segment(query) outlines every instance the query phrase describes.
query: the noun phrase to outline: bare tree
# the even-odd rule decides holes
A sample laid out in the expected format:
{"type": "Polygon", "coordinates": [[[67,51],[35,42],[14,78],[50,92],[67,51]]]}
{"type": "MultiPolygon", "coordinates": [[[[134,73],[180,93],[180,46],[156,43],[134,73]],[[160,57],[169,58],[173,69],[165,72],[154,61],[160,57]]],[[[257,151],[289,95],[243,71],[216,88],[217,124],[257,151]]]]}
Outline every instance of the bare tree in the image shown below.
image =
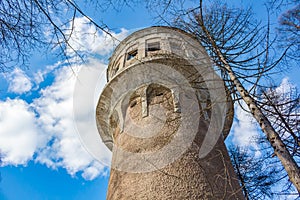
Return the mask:
{"type": "MultiPolygon", "coordinates": [[[[274,158],[274,152],[268,140],[263,135],[259,134],[251,140],[256,146],[255,150],[247,149],[237,146],[238,147],[232,146],[229,148],[229,152],[232,162],[241,185],[242,185],[244,194],[247,199],[265,199],[268,197],[269,199],[280,198],[291,196],[299,196],[293,191],[293,187],[279,160],[274,158]]],[[[260,107],[282,139],[288,150],[295,160],[295,161],[299,162],[299,140],[300,108],[299,95],[296,87],[288,82],[286,78],[279,86],[274,86],[260,91],[261,98],[257,98],[257,102],[260,107]]]]}
{"type": "Polygon", "coordinates": [[[291,45],[291,50],[290,50],[288,55],[295,60],[300,61],[299,59],[300,55],[300,10],[300,4],[298,3],[297,5],[290,9],[286,11],[280,16],[279,21],[280,26],[278,28],[281,40],[282,41],[281,46],[286,45],[291,45]]]}
{"type": "Polygon", "coordinates": [[[296,35],[294,39],[295,39],[298,44],[299,42],[299,37],[298,38],[296,36],[298,35],[299,36],[300,27],[300,5],[296,5],[295,7],[291,9],[286,11],[286,12],[282,14],[279,20],[280,24],[285,27],[286,27],[286,31],[291,32],[289,33],[294,34],[296,35]]]}
{"type": "Polygon", "coordinates": [[[198,21],[201,28],[204,33],[207,37],[209,41],[212,45],[213,50],[217,56],[217,58],[220,64],[217,66],[219,66],[226,70],[230,78],[243,100],[247,104],[248,108],[251,112],[259,124],[262,130],[266,135],[267,138],[274,150],[275,155],[280,159],[282,164],[287,172],[291,181],[295,186],[300,193],[300,173],[299,168],[297,164],[287,149],[281,138],[272,125],[270,121],[258,106],[254,98],[253,98],[242,84],[237,76],[218,47],[209,31],[206,29],[206,25],[204,24],[202,10],[202,6],[200,6],[200,12],[198,21]]]}
{"type": "MultiPolygon", "coordinates": [[[[113,37],[106,24],[100,21],[95,21],[84,13],[78,5],[72,0],[1,0],[0,5],[0,72],[17,65],[26,65],[33,51],[47,46],[47,49],[56,50],[57,53],[65,58],[68,58],[65,52],[67,48],[71,49],[79,56],[78,52],[70,44],[70,39],[72,36],[75,24],[74,23],[76,17],[83,17],[98,30],[103,31],[111,37],[113,37]]],[[[113,3],[108,0],[106,1],[101,1],[100,5],[98,1],[94,2],[99,9],[108,7],[113,3]]],[[[118,3],[123,1],[117,1],[118,3]]]]}
{"type": "Polygon", "coordinates": [[[279,134],[291,154],[295,159],[295,160],[300,161],[300,96],[297,91],[297,88],[290,85],[285,85],[284,88],[274,87],[270,87],[269,89],[261,91],[262,96],[259,102],[261,108],[272,124],[274,128],[279,134]]]}
{"type": "Polygon", "coordinates": [[[266,77],[286,54],[288,47],[280,53],[276,52],[281,56],[272,59],[270,52],[274,43],[270,38],[270,25],[262,26],[253,19],[249,10],[245,12],[241,10],[228,9],[224,4],[215,4],[209,8],[204,7],[201,0],[199,10],[186,11],[185,15],[177,15],[175,24],[180,27],[196,35],[208,51],[216,66],[220,71],[236,100],[241,100],[245,102],[249,111],[256,120],[274,150],[274,154],[278,157],[285,169],[291,181],[300,193],[300,171],[298,166],[283,140],[266,114],[265,114],[257,101],[256,94],[256,90],[260,83],[261,77],[266,77]],[[249,89],[246,89],[246,86],[253,86],[249,89]]]}
{"type": "MultiPolygon", "coordinates": [[[[291,84],[286,80],[280,85],[276,87],[274,86],[267,89],[263,89],[258,93],[262,96],[256,100],[257,101],[262,110],[269,120],[276,131],[281,137],[283,142],[293,158],[298,164],[300,161],[300,156],[299,152],[300,148],[300,107],[300,97],[297,90],[297,87],[291,84]]],[[[284,186],[281,191],[277,192],[277,194],[286,195],[290,195],[292,191],[291,184],[289,179],[286,175],[282,177],[281,181],[284,186]]],[[[262,151],[272,152],[271,148],[266,139],[262,137],[258,137],[257,140],[260,145],[264,147],[262,151]]],[[[271,157],[273,157],[275,153],[271,153],[271,157]]],[[[279,162],[274,160],[273,162],[279,162]]]]}
{"type": "Polygon", "coordinates": [[[255,155],[254,151],[247,150],[238,146],[230,146],[228,149],[233,166],[237,175],[243,191],[244,195],[247,200],[253,199],[254,200],[261,199],[265,199],[267,198],[272,199],[275,195],[272,189],[273,186],[279,183],[283,176],[281,172],[282,168],[275,163],[270,162],[270,157],[264,154],[263,156],[255,155]]]}

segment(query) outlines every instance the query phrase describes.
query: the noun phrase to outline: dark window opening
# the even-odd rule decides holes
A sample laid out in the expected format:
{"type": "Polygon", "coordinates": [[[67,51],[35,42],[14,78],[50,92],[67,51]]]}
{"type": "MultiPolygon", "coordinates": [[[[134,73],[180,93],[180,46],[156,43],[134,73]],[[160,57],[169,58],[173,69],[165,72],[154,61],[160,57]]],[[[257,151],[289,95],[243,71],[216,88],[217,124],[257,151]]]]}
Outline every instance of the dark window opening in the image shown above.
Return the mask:
{"type": "Polygon", "coordinates": [[[118,71],[120,66],[120,64],[118,64],[115,69],[115,71],[118,71]]]}
{"type": "Polygon", "coordinates": [[[114,70],[114,74],[116,74],[118,72],[120,65],[119,63],[115,68],[114,70]]]}
{"type": "Polygon", "coordinates": [[[136,57],[138,52],[137,50],[134,50],[130,52],[127,54],[127,60],[130,60],[136,57]]]}
{"type": "Polygon", "coordinates": [[[133,106],[137,105],[137,100],[133,100],[130,104],[130,108],[135,107],[133,106]]]}
{"type": "Polygon", "coordinates": [[[152,43],[148,43],[147,46],[146,52],[147,50],[147,52],[156,51],[160,50],[160,42],[154,42],[152,43]]]}

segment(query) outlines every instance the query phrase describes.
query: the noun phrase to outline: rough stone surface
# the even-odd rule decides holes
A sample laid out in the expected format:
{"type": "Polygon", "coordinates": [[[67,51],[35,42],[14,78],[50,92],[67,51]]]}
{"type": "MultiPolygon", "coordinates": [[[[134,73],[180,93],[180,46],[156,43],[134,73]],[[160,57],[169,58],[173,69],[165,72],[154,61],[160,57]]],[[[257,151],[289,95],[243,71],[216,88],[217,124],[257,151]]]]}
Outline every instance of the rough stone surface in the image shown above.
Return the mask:
{"type": "MultiPolygon", "coordinates": [[[[231,100],[227,98],[229,107],[222,134],[216,138],[216,143],[210,152],[204,158],[199,156],[200,149],[203,144],[211,122],[212,108],[211,96],[204,77],[213,72],[202,70],[199,75],[199,67],[210,66],[209,59],[203,48],[193,37],[177,29],[161,27],[152,27],[132,34],[119,45],[111,58],[107,74],[109,82],[101,95],[98,105],[96,114],[99,132],[106,145],[113,151],[112,166],[107,194],[107,200],[145,200],[190,199],[194,200],[205,199],[244,199],[225,146],[224,141],[231,127],[233,115],[233,109],[231,100]],[[136,154],[145,154],[159,151],[169,144],[178,136],[177,134],[184,120],[181,110],[182,103],[179,99],[188,99],[191,91],[197,100],[194,107],[199,110],[191,110],[191,116],[198,116],[190,120],[195,122],[198,128],[194,131],[192,127],[186,127],[183,135],[187,137],[195,131],[196,135],[178,158],[166,165],[160,165],[173,156],[172,152],[168,152],[154,162],[145,156],[138,162],[129,163],[133,160],[130,153],[127,157],[119,153],[119,149],[136,154]],[[179,85],[175,86],[163,84],[171,72],[164,73],[164,68],[173,70],[185,79],[192,90],[185,90],[186,85],[179,85]],[[161,78],[156,83],[144,81],[152,75],[146,73],[157,73],[157,70],[150,71],[151,68],[160,70],[161,78]],[[113,164],[117,163],[130,165],[129,171],[117,169],[113,164]],[[134,173],[134,169],[145,169],[150,164],[155,170],[134,173]],[[149,43],[156,48],[157,41],[160,45],[156,51],[147,51],[149,43]],[[134,83],[143,83],[136,88],[134,83]]],[[[182,148],[179,144],[178,149],[182,148]]]]}
{"type": "MultiPolygon", "coordinates": [[[[198,159],[199,147],[202,143],[203,138],[209,125],[204,120],[199,122],[199,131],[192,145],[183,155],[180,159],[157,171],[145,173],[133,173],[123,172],[112,169],[110,177],[107,199],[115,200],[120,199],[162,199],[220,199],[243,199],[238,186],[227,152],[221,136],[218,143],[208,156],[203,159],[198,159]]],[[[180,122],[179,114],[173,112],[173,108],[171,94],[169,90],[157,87],[152,90],[149,100],[149,113],[157,113],[164,109],[167,116],[167,122],[159,134],[155,137],[145,140],[134,138],[124,132],[121,135],[117,126],[114,132],[115,142],[119,146],[131,152],[136,152],[155,151],[169,142],[176,130],[180,122]]],[[[131,99],[133,103],[127,110],[132,120],[141,126],[151,123],[151,116],[145,118],[141,117],[141,101],[140,97],[136,97],[131,99]]]]}

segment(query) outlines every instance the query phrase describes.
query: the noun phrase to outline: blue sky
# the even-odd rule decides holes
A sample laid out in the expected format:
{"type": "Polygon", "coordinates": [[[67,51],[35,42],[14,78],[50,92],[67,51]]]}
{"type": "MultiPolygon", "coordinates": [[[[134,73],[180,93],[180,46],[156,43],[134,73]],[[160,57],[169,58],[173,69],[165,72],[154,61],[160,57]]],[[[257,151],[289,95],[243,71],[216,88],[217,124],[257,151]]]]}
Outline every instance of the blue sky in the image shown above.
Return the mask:
{"type": "MultiPolygon", "coordinates": [[[[91,147],[94,141],[98,140],[94,122],[93,107],[85,107],[88,103],[86,98],[79,99],[74,97],[75,92],[86,92],[85,95],[91,95],[91,99],[96,102],[105,80],[105,68],[115,43],[105,35],[100,33],[92,37],[80,34],[82,30],[93,33],[93,28],[86,24],[84,18],[76,18],[76,32],[74,36],[73,45],[80,50],[89,52],[87,62],[83,63],[74,62],[72,69],[54,55],[50,53],[46,55],[35,51],[33,55],[28,69],[21,69],[17,68],[0,76],[0,150],[5,153],[2,159],[3,165],[0,169],[1,174],[0,189],[0,198],[9,200],[18,199],[105,199],[109,173],[109,164],[110,154],[103,144],[96,147],[91,147]],[[83,74],[82,68],[88,69],[87,74],[95,78],[95,71],[98,78],[86,83],[84,78],[79,81],[78,77],[83,74]],[[99,85],[89,90],[75,86],[79,83],[88,86],[94,83],[99,85]],[[88,138],[79,130],[86,130],[92,137],[88,138]],[[74,109],[73,105],[78,105],[79,110],[74,109]],[[74,119],[74,113],[79,118],[74,119]]],[[[129,8],[125,7],[119,12],[112,9],[102,13],[97,13],[86,8],[94,19],[105,22],[113,31],[113,35],[121,40],[133,30],[155,25],[155,21],[145,8],[129,8]]],[[[249,138],[256,133],[255,127],[247,117],[240,111],[236,111],[239,122],[234,123],[231,139],[237,143],[248,145],[249,138]],[[247,129],[248,133],[243,137],[233,134],[247,129]]],[[[288,72],[278,75],[278,84],[289,79],[291,83],[299,85],[299,80],[297,76],[300,72],[300,67],[294,67],[288,72]]]]}
{"type": "MultiPolygon", "coordinates": [[[[0,96],[0,134],[1,139],[0,150],[5,153],[2,159],[0,190],[0,198],[9,200],[18,199],[105,199],[109,173],[109,168],[104,164],[99,162],[90,154],[86,151],[85,146],[82,145],[74,124],[73,113],[73,93],[76,80],[74,73],[80,72],[80,68],[91,66],[104,70],[114,46],[112,40],[100,33],[95,37],[87,38],[79,34],[73,44],[83,50],[88,50],[93,52],[87,63],[70,67],[65,65],[53,54],[42,54],[36,51],[31,57],[29,69],[16,69],[0,76],[1,91],[0,96]]],[[[119,39],[123,39],[131,30],[152,25],[152,18],[143,9],[123,8],[121,13],[112,9],[97,15],[91,8],[89,14],[97,21],[104,21],[119,39]]],[[[78,33],[82,29],[92,31],[91,27],[83,25],[85,20],[79,17],[76,22],[78,33]]],[[[110,158],[110,154],[100,150],[105,160],[110,158]]],[[[98,70],[104,81],[106,77],[98,70]]],[[[102,91],[98,90],[97,95],[102,91]]]]}

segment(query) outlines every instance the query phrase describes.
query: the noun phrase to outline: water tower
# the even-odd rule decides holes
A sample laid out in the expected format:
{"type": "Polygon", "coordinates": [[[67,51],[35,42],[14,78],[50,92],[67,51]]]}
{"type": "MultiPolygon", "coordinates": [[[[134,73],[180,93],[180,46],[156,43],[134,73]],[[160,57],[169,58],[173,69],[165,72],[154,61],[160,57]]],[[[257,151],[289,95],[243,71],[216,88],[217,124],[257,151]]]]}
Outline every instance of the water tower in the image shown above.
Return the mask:
{"type": "Polygon", "coordinates": [[[97,126],[102,140],[113,153],[107,199],[112,200],[150,199],[155,200],[176,199],[180,200],[187,199],[244,199],[232,167],[224,141],[232,124],[233,114],[232,102],[224,87],[224,83],[213,69],[209,57],[198,41],[191,35],[179,29],[167,27],[150,27],[133,33],[120,43],[111,57],[107,72],[107,83],[99,99],[96,112],[97,126]]]}

